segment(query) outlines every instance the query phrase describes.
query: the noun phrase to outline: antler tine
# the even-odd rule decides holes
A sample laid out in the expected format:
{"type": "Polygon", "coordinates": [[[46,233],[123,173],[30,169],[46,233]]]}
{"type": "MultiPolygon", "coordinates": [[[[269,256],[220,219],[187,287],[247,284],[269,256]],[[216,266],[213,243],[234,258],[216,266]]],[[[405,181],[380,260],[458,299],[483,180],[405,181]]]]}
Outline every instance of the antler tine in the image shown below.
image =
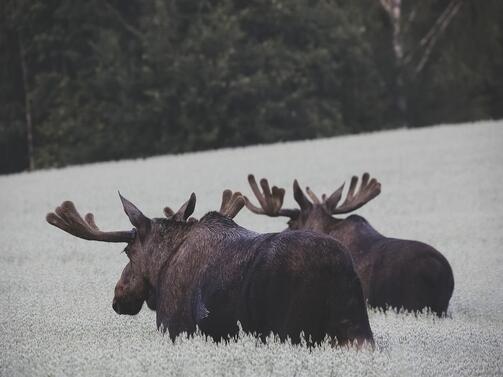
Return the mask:
{"type": "Polygon", "coordinates": [[[94,215],[91,213],[87,213],[84,218],[86,223],[90,226],[96,230],[100,230],[99,229],[95,222],[94,215]]]}
{"type": "MultiPolygon", "coordinates": [[[[252,212],[256,214],[261,214],[266,215],[265,211],[263,209],[256,206],[245,196],[243,196],[243,197],[245,201],[245,206],[252,212]]],[[[272,216],[271,214],[270,216],[272,216]]]]}
{"type": "Polygon", "coordinates": [[[237,192],[236,191],[231,199],[231,202],[228,209],[227,214],[228,217],[233,218],[238,214],[245,205],[245,201],[241,193],[237,192]]]}
{"type": "MultiPolygon", "coordinates": [[[[258,186],[254,176],[252,174],[248,175],[248,181],[253,192],[259,203],[263,210],[267,207],[267,203],[265,198],[262,194],[258,186]]],[[[266,212],[259,212],[263,214],[266,212]]]]}
{"type": "Polygon", "coordinates": [[[317,204],[321,204],[321,202],[317,196],[310,188],[311,187],[306,187],[306,192],[313,202],[313,203],[317,204]]]}
{"type": "Polygon", "coordinates": [[[361,180],[360,190],[368,185],[369,180],[370,176],[369,173],[365,172],[362,176],[362,182],[361,180]]]}
{"type": "Polygon", "coordinates": [[[335,209],[340,200],[342,196],[342,194],[345,184],[342,184],[339,188],[332,193],[328,198],[324,193],[322,197],[323,203],[331,214],[334,209],[335,209]]]}
{"type": "Polygon", "coordinates": [[[244,198],[246,207],[252,212],[257,214],[261,214],[273,217],[284,216],[292,218],[298,214],[298,209],[281,209],[284,200],[285,190],[276,186],[270,187],[268,181],[264,178],[259,181],[262,188],[262,192],[258,186],[254,176],[251,173],[248,177],[248,181],[253,192],[259,203],[261,208],[255,206],[245,195],[244,198]]]}
{"type": "Polygon", "coordinates": [[[222,194],[222,198],[220,210],[219,212],[223,214],[227,208],[231,199],[233,194],[231,190],[229,189],[225,189],[222,194]]]}
{"type": "Polygon", "coordinates": [[[53,212],[47,214],[46,221],[52,225],[57,227],[66,232],[82,239],[110,242],[129,242],[134,239],[135,231],[124,231],[106,232],[100,231],[96,224],[92,213],[88,213],[83,220],[72,201],[65,201],[53,212]]]}
{"type": "Polygon", "coordinates": [[[336,206],[342,195],[342,186],[327,200],[327,206],[332,214],[348,213],[359,208],[380,194],[380,183],[373,177],[369,182],[370,176],[367,172],[362,175],[360,187],[356,190],[358,179],[357,175],[352,177],[345,201],[339,206],[336,206]],[[334,196],[333,203],[328,203],[328,201],[334,196]]]}
{"type": "Polygon", "coordinates": [[[243,198],[242,194],[238,192],[232,193],[232,191],[228,189],[225,189],[222,195],[222,201],[219,213],[230,218],[234,218],[240,210],[244,207],[245,203],[245,199],[243,198]]]}
{"type": "Polygon", "coordinates": [[[165,207],[163,210],[163,212],[165,216],[165,217],[170,218],[176,213],[169,207],[165,207]]]}

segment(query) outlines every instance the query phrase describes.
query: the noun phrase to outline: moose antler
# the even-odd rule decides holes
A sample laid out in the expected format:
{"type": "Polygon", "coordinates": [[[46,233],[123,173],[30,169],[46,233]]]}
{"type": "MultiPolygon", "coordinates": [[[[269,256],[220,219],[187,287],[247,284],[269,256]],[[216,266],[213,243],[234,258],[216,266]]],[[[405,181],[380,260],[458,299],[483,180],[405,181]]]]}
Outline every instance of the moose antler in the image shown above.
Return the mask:
{"type": "Polygon", "coordinates": [[[109,242],[124,242],[128,243],[135,239],[135,231],[118,231],[106,232],[100,231],[95,222],[93,213],[86,214],[84,220],[78,212],[72,201],[64,201],[60,206],[55,209],[55,212],[48,213],[45,220],[50,224],[72,235],[82,239],[109,242]]]}
{"type": "MultiPolygon", "coordinates": [[[[325,194],[322,195],[322,203],[331,214],[341,214],[350,212],[359,208],[380,194],[381,186],[379,182],[374,178],[370,179],[369,173],[364,173],[362,176],[361,183],[358,192],[356,189],[358,181],[358,176],[353,176],[351,180],[349,189],[345,200],[341,205],[337,206],[342,196],[342,192],[344,187],[344,184],[335,191],[327,198],[325,194]]],[[[309,192],[313,193],[308,187],[307,191],[310,196],[309,192]]]]}
{"type": "Polygon", "coordinates": [[[306,192],[312,201],[313,203],[318,204],[322,204],[322,203],[315,193],[308,187],[306,187],[306,192]]]}
{"type": "Polygon", "coordinates": [[[193,192],[190,197],[180,208],[176,213],[169,207],[165,207],[163,210],[165,216],[169,219],[173,219],[180,222],[194,222],[198,220],[189,216],[194,212],[196,201],[196,197],[193,192]]]}
{"type": "Polygon", "coordinates": [[[259,188],[255,179],[254,175],[250,174],[248,177],[248,181],[253,192],[261,207],[260,208],[251,203],[249,199],[245,196],[244,197],[246,207],[252,212],[258,214],[262,214],[273,217],[284,216],[292,218],[296,217],[299,213],[299,209],[284,209],[282,208],[285,192],[284,188],[278,188],[277,186],[273,186],[271,191],[268,181],[264,178],[259,181],[262,188],[262,192],[259,188]]]}
{"type": "Polygon", "coordinates": [[[164,207],[163,212],[165,216],[165,217],[169,218],[173,217],[175,213],[171,208],[167,206],[168,207],[164,207]]]}
{"type": "Polygon", "coordinates": [[[233,193],[230,189],[223,190],[221,206],[219,212],[221,214],[230,218],[234,218],[237,214],[243,207],[245,204],[245,200],[241,193],[237,192],[233,193]]]}

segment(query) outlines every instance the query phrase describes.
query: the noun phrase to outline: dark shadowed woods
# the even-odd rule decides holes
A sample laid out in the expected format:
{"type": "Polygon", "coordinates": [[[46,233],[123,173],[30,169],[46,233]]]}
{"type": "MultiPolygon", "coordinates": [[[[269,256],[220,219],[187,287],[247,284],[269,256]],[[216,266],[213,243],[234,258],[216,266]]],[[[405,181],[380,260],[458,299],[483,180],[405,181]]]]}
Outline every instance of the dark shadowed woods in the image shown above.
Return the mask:
{"type": "Polygon", "coordinates": [[[503,2],[496,0],[391,0],[319,1],[313,0],[263,1],[221,0],[204,1],[184,0],[117,1],[7,0],[0,3],[0,173],[71,164],[279,141],[321,137],[403,126],[413,127],[440,123],[503,117],[503,2]]]}

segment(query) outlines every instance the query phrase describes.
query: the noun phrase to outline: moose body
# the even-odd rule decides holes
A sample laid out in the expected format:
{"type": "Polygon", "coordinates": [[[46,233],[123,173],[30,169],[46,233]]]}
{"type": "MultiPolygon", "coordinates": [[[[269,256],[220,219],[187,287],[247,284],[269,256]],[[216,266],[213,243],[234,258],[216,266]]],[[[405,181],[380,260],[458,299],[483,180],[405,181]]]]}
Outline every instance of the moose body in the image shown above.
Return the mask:
{"type": "MultiPolygon", "coordinates": [[[[113,307],[116,313],[134,315],[140,311],[145,301],[150,308],[156,310],[158,327],[169,332],[172,340],[182,333],[193,334],[198,326],[202,332],[217,341],[237,335],[239,320],[244,331],[255,334],[263,340],[271,333],[278,335],[280,339],[299,343],[302,331],[310,344],[321,342],[326,336],[340,344],[373,342],[361,286],[348,251],[332,238],[307,231],[297,231],[285,233],[258,234],[241,227],[230,218],[240,209],[208,213],[199,220],[186,221],[194,209],[195,195],[175,214],[171,211],[165,211],[169,218],[147,218],[131,203],[122,197],[125,211],[135,228],[131,235],[123,232],[123,241],[129,243],[125,250],[130,260],[116,286],[113,307]]],[[[71,202],[66,202],[52,214],[48,214],[48,222],[81,238],[103,240],[108,234],[98,230],[91,215],[81,218],[71,202]],[[87,234],[94,229],[100,234],[87,234]]],[[[117,232],[107,232],[113,234],[114,242],[119,242],[117,232]]]]}
{"type": "MultiPolygon", "coordinates": [[[[351,258],[341,245],[328,237],[322,237],[311,232],[301,232],[258,234],[240,227],[231,220],[214,212],[203,217],[199,222],[192,224],[185,240],[161,268],[156,286],[157,316],[158,325],[167,328],[172,338],[183,332],[193,333],[197,327],[216,340],[237,334],[239,320],[244,331],[254,333],[264,339],[271,333],[277,334],[282,341],[289,337],[294,343],[299,342],[301,331],[315,342],[320,342],[327,335],[343,343],[349,340],[371,340],[371,334],[360,284],[352,265],[351,258]]],[[[161,223],[170,221],[162,219],[161,223]]]]}
{"type": "MultiPolygon", "coordinates": [[[[409,311],[418,311],[428,308],[435,313],[440,316],[447,311],[448,305],[454,286],[453,274],[450,265],[444,256],[430,245],[416,241],[385,237],[373,228],[363,216],[351,215],[344,219],[327,218],[324,233],[338,240],[351,252],[357,272],[361,282],[364,295],[370,306],[382,308],[392,307],[398,309],[402,308],[409,311]]],[[[320,229],[315,224],[307,224],[301,228],[316,231],[320,229]]]]}
{"type": "Polygon", "coordinates": [[[365,298],[370,306],[385,309],[389,307],[411,311],[418,311],[428,308],[439,316],[445,315],[454,287],[454,282],[452,270],[446,258],[434,248],[422,242],[385,237],[374,229],[366,219],[355,214],[343,219],[335,218],[331,214],[346,213],[358,208],[379,194],[381,185],[373,179],[369,182],[369,174],[364,174],[359,193],[355,194],[357,178],[353,177],[346,201],[339,206],[343,186],[337,190],[329,197],[323,196],[321,201],[309,188],[305,189],[312,201],[307,198],[296,181],[294,183],[294,196],[300,209],[281,209],[285,190],[273,187],[272,193],[266,180],[261,181],[263,193],[260,192],[253,176],[249,176],[249,182],[262,207],[256,207],[247,200],[246,205],[252,212],[274,216],[286,216],[290,218],[288,222],[289,230],[308,230],[328,235],[337,240],[350,251],[360,280],[365,298]]]}

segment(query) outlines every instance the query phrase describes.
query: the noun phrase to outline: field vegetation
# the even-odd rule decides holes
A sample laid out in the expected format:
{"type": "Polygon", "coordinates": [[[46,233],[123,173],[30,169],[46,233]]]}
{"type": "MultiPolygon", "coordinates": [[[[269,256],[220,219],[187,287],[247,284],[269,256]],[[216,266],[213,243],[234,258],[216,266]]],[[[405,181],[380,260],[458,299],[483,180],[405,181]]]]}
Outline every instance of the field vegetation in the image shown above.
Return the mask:
{"type": "MultiPolygon", "coordinates": [[[[184,376],[402,376],[406,375],[451,376],[501,375],[503,371],[503,189],[503,121],[408,130],[383,131],[378,133],[233,149],[77,166],[0,177],[0,372],[0,376],[137,376],[141,375],[184,376]],[[294,177],[318,192],[331,192],[350,176],[368,171],[382,182],[382,194],[359,211],[383,234],[421,240],[434,246],[448,258],[454,271],[455,288],[447,318],[440,319],[430,314],[413,315],[370,311],[370,320],[376,341],[376,350],[333,349],[326,344],[311,350],[271,340],[264,346],[248,335],[228,344],[217,345],[200,336],[173,343],[155,329],[155,314],[145,309],[136,317],[118,316],[112,309],[113,288],[127,259],[119,245],[92,243],[79,240],[49,226],[44,220],[45,214],[66,199],[74,200],[80,210],[94,212],[99,225],[106,229],[128,229],[130,225],[122,210],[117,193],[118,188],[149,216],[161,216],[164,205],[178,207],[193,190],[197,195],[196,217],[218,207],[222,190],[229,188],[250,194],[245,176],[249,173],[267,177],[288,189],[286,206],[292,205],[291,184],[294,177]]],[[[245,209],[235,219],[242,225],[258,231],[277,231],[286,228],[282,220],[253,215],[245,209]]]]}

